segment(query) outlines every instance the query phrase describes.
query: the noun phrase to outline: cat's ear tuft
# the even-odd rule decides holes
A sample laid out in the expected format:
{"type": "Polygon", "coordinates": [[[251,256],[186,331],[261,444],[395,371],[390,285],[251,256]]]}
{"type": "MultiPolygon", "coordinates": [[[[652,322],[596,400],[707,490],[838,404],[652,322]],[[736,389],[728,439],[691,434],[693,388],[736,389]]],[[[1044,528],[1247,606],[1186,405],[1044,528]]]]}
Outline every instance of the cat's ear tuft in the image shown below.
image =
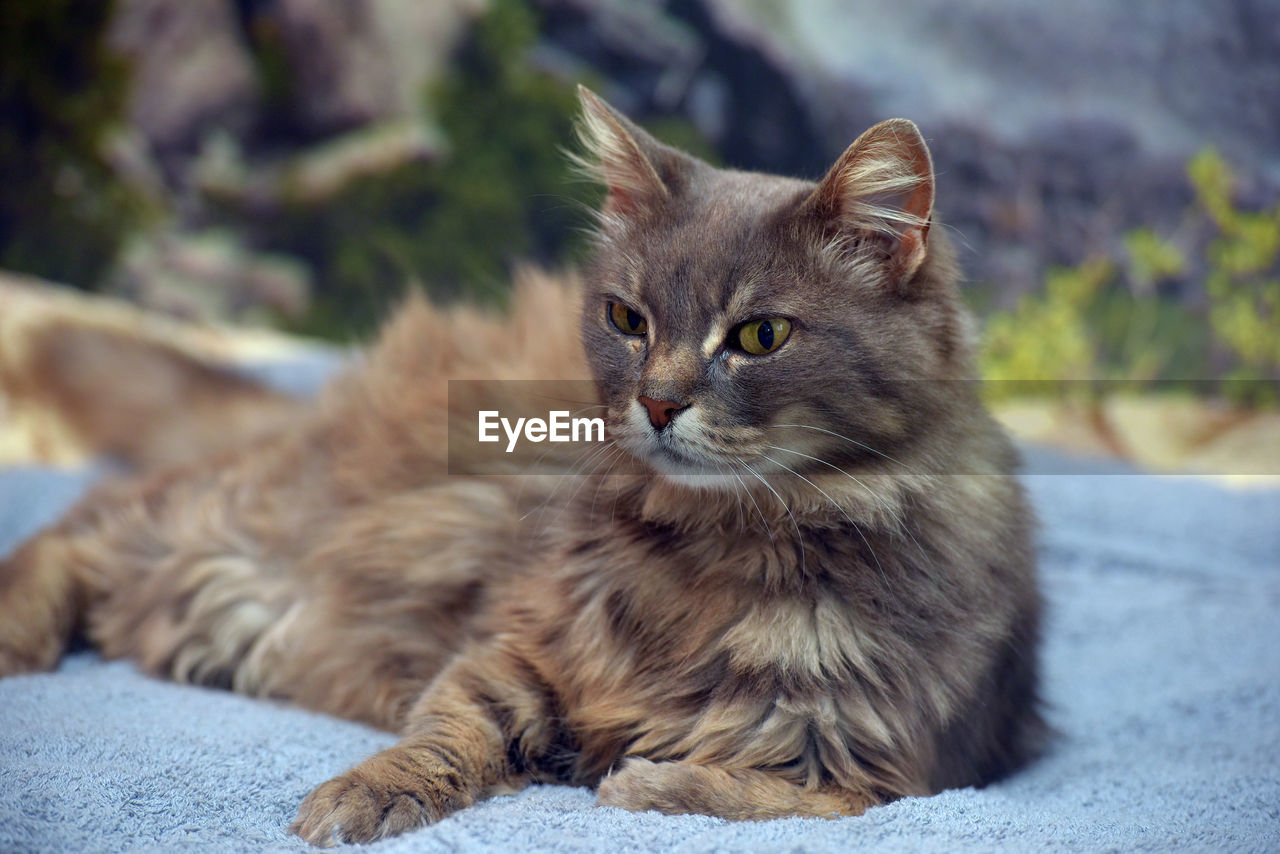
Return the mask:
{"type": "Polygon", "coordinates": [[[687,156],[657,141],[584,86],[579,85],[578,92],[582,110],[577,132],[584,152],[571,155],[577,166],[592,178],[602,183],[608,190],[604,213],[628,216],[644,210],[651,210],[669,199],[686,167],[687,156]]]}
{"type": "Polygon", "coordinates": [[[837,222],[842,230],[876,234],[889,242],[891,275],[899,282],[910,280],[925,259],[934,198],[934,175],[931,157],[924,139],[914,122],[900,118],[884,121],[867,130],[844,152],[805,203],[806,208],[825,220],[837,222]]]}

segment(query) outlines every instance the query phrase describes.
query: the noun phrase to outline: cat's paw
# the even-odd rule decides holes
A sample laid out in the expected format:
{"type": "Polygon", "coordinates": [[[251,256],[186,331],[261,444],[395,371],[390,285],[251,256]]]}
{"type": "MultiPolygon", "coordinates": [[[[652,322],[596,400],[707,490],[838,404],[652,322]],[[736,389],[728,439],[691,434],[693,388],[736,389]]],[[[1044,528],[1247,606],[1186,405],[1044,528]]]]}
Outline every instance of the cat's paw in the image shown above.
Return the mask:
{"type": "Polygon", "coordinates": [[[693,811],[689,805],[688,790],[697,783],[690,767],[674,762],[654,762],[637,757],[627,759],[620,769],[601,780],[597,790],[597,804],[604,806],[614,806],[637,812],[654,810],[666,813],[685,813],[693,811]]]}
{"type": "Polygon", "coordinates": [[[69,632],[71,608],[61,597],[66,592],[57,585],[57,573],[35,563],[36,550],[29,546],[6,558],[0,553],[0,678],[51,670],[57,665],[62,655],[69,632]]]}
{"type": "Polygon", "coordinates": [[[37,630],[31,630],[29,636],[19,636],[29,629],[23,622],[28,619],[27,614],[11,614],[1,601],[0,604],[0,637],[0,679],[12,676],[49,671],[56,667],[62,655],[63,647],[60,637],[43,635],[37,630]]]}
{"type": "Polygon", "coordinates": [[[394,747],[371,758],[350,771],[319,786],[301,804],[290,831],[313,845],[324,847],[338,843],[367,843],[427,825],[472,802],[473,796],[462,787],[458,776],[429,757],[394,747]]]}
{"type": "Polygon", "coordinates": [[[343,843],[367,843],[423,826],[439,819],[442,813],[414,793],[398,791],[363,778],[357,770],[323,783],[303,801],[289,830],[311,844],[320,847],[343,843]]]}

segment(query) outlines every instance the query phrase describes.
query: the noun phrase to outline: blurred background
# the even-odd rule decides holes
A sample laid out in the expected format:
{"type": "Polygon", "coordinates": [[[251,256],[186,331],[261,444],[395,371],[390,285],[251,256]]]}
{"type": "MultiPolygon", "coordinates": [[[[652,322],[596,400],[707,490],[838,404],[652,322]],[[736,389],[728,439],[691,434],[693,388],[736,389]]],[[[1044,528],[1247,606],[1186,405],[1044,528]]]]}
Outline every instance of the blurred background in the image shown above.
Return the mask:
{"type": "Polygon", "coordinates": [[[0,0],[0,269],[11,307],[48,283],[119,299],[184,322],[266,328],[348,344],[367,337],[407,288],[421,288],[437,299],[502,304],[514,266],[526,261],[556,269],[580,258],[585,210],[599,191],[572,178],[562,150],[571,143],[575,83],[584,82],[660,137],[721,165],[816,178],[865,127],[893,115],[919,123],[936,157],[939,214],[959,247],[968,298],[983,322],[982,369],[992,384],[1002,415],[1020,434],[1164,467],[1239,469],[1221,459],[1264,458],[1263,470],[1280,474],[1275,381],[1280,371],[1280,14],[1274,0],[1079,0],[1062,4],[1005,0],[191,0],[0,0]],[[1041,380],[1105,380],[1069,406],[1040,404],[1041,380]]]}

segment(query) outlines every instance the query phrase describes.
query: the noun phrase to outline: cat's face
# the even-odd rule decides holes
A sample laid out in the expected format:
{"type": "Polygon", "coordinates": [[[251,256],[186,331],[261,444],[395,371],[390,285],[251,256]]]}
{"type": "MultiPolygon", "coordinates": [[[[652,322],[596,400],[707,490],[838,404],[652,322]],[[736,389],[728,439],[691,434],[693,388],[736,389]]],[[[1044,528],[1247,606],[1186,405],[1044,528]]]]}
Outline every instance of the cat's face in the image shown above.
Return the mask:
{"type": "Polygon", "coordinates": [[[784,178],[719,170],[662,146],[629,125],[618,124],[645,162],[622,165],[653,168],[618,178],[602,215],[599,245],[588,278],[582,325],[583,342],[608,412],[606,421],[615,441],[658,473],[693,485],[732,487],[737,480],[843,464],[880,453],[890,455],[911,429],[917,408],[912,389],[940,368],[937,332],[927,321],[939,311],[900,289],[902,236],[851,232],[820,207],[822,186],[784,178]]]}

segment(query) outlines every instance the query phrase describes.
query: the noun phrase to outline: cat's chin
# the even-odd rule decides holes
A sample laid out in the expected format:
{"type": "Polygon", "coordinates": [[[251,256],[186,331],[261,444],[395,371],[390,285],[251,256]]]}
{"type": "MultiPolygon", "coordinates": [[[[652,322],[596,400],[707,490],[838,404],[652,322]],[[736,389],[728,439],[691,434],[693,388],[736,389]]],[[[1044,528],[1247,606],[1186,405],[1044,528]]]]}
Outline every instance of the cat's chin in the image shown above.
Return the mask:
{"type": "Polygon", "coordinates": [[[691,460],[676,452],[666,448],[662,448],[645,456],[645,460],[655,477],[669,483],[692,489],[710,490],[720,492],[731,492],[740,486],[739,480],[734,474],[691,460]]]}
{"type": "Polygon", "coordinates": [[[669,483],[692,489],[720,492],[732,492],[741,487],[738,481],[733,475],[714,473],[697,474],[656,472],[656,476],[669,483]]]}

